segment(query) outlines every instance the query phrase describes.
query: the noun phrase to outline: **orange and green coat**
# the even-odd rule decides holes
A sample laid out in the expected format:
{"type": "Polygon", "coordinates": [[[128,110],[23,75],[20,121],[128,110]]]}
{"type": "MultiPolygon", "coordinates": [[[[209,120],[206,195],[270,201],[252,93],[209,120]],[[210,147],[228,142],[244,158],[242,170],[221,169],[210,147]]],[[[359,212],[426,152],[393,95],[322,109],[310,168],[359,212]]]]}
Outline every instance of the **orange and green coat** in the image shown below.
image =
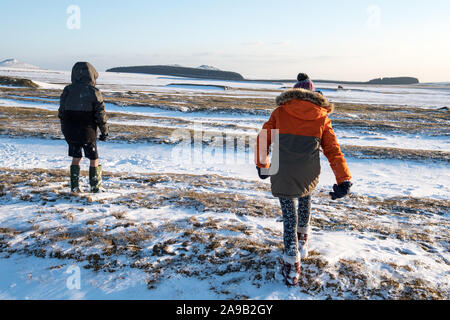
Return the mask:
{"type": "Polygon", "coordinates": [[[344,156],[341,150],[328,115],[333,112],[334,106],[320,93],[302,89],[291,89],[281,94],[276,100],[278,107],[272,114],[268,122],[264,124],[263,129],[258,136],[255,149],[255,163],[260,168],[270,168],[269,153],[269,148],[261,148],[260,141],[265,141],[269,147],[272,143],[272,130],[279,130],[279,168],[277,173],[271,176],[272,192],[275,197],[293,198],[306,196],[312,193],[318,183],[321,169],[320,164],[320,147],[328,160],[338,183],[351,180],[351,175],[344,156]]]}

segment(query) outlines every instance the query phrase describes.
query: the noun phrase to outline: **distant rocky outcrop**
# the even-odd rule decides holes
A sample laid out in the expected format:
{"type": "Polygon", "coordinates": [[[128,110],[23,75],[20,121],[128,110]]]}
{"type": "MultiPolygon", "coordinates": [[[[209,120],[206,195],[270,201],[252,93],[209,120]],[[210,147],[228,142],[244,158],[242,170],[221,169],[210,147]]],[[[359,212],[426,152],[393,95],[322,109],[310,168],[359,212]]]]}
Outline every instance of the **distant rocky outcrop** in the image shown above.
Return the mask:
{"type": "MultiPolygon", "coordinates": [[[[215,67],[206,65],[202,65],[197,68],[184,67],[177,64],[173,65],[136,66],[122,67],[117,67],[106,70],[107,72],[130,73],[134,73],[160,75],[193,78],[197,78],[219,80],[242,81],[278,83],[295,82],[295,79],[278,79],[264,80],[260,79],[256,80],[245,79],[241,74],[229,71],[223,71],[215,67]]],[[[316,82],[341,84],[354,85],[407,85],[418,84],[420,83],[418,79],[413,77],[392,77],[388,78],[379,78],[364,82],[356,81],[319,80],[312,80],[316,82]]]]}
{"type": "Polygon", "coordinates": [[[34,88],[39,88],[39,85],[28,79],[18,78],[9,77],[5,76],[0,76],[0,85],[7,86],[21,87],[34,88]]]}
{"type": "Polygon", "coordinates": [[[140,66],[120,67],[112,68],[105,71],[109,72],[132,73],[148,74],[161,75],[181,77],[194,78],[212,79],[219,80],[244,80],[244,77],[238,73],[234,72],[227,71],[223,71],[213,67],[207,66],[202,66],[198,68],[180,67],[182,66],[155,65],[157,66],[140,66]]]}
{"type": "Polygon", "coordinates": [[[380,78],[374,79],[369,81],[368,84],[385,85],[404,85],[419,84],[419,80],[417,78],[411,77],[394,77],[392,78],[380,78]]]}
{"type": "Polygon", "coordinates": [[[393,77],[391,78],[379,78],[371,80],[366,82],[354,81],[348,81],[326,80],[312,80],[315,82],[327,83],[331,83],[345,85],[407,85],[418,84],[420,83],[418,79],[413,77],[393,77]]]}

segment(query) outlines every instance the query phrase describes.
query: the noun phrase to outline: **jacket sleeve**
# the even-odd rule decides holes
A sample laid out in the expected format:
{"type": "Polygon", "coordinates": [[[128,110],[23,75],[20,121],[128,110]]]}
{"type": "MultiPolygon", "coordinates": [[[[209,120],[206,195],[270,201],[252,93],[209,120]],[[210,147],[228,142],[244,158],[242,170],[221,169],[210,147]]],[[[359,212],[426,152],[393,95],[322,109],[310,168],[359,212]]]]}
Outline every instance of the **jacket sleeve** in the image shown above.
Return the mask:
{"type": "Polygon", "coordinates": [[[94,108],[94,113],[95,121],[101,132],[101,133],[106,135],[109,133],[109,129],[107,123],[107,119],[105,110],[105,106],[102,94],[101,93],[98,89],[95,89],[94,108]]]}
{"type": "Polygon", "coordinates": [[[271,130],[276,129],[276,121],[278,110],[277,108],[272,114],[269,120],[264,124],[262,129],[259,133],[257,137],[254,151],[255,159],[255,163],[257,167],[262,168],[270,168],[270,161],[269,157],[270,151],[270,146],[272,142],[272,134],[271,130]]]}
{"type": "Polygon", "coordinates": [[[60,105],[58,111],[58,116],[60,120],[62,120],[64,116],[65,107],[66,105],[66,101],[68,94],[68,87],[65,87],[62,94],[61,93],[60,100],[60,105]]]}
{"type": "Polygon", "coordinates": [[[343,153],[342,153],[335,134],[332,128],[331,120],[327,117],[325,121],[324,128],[321,145],[324,153],[328,160],[336,178],[337,183],[339,184],[345,181],[351,181],[351,175],[348,167],[343,153]]]}

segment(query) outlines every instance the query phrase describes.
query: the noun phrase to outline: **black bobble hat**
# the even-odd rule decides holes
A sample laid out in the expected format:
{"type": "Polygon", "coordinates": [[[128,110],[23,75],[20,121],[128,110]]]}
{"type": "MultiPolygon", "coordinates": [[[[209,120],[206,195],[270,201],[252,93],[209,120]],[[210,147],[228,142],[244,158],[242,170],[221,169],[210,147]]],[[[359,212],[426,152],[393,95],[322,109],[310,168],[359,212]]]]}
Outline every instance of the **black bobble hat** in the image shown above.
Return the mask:
{"type": "Polygon", "coordinates": [[[310,79],[308,75],[304,73],[299,73],[297,77],[297,81],[302,82],[300,81],[308,80],[310,79]]]}

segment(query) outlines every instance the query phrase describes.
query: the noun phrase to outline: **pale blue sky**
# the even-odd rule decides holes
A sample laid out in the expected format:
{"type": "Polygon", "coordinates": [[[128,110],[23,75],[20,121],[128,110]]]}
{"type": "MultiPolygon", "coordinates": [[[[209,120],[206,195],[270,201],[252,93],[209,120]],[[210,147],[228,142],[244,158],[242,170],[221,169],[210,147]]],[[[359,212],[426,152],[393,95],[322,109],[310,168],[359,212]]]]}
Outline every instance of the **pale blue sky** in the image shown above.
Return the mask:
{"type": "Polygon", "coordinates": [[[450,0],[415,1],[411,0],[379,1],[354,0],[304,1],[229,0],[225,1],[187,0],[146,1],[142,0],[97,0],[93,1],[77,0],[68,1],[62,0],[2,0],[0,14],[0,60],[13,57],[45,68],[67,70],[78,60],[89,60],[100,70],[116,66],[150,64],[179,64],[189,66],[206,64],[242,73],[245,77],[262,78],[292,78],[300,71],[309,72],[313,78],[352,80],[366,80],[381,76],[417,76],[423,81],[450,81],[450,63],[448,59],[450,27],[450,0]],[[81,30],[70,30],[66,27],[68,6],[73,4],[81,7],[81,30]],[[379,20],[376,11],[367,10],[374,5],[379,8],[379,20]]]}

